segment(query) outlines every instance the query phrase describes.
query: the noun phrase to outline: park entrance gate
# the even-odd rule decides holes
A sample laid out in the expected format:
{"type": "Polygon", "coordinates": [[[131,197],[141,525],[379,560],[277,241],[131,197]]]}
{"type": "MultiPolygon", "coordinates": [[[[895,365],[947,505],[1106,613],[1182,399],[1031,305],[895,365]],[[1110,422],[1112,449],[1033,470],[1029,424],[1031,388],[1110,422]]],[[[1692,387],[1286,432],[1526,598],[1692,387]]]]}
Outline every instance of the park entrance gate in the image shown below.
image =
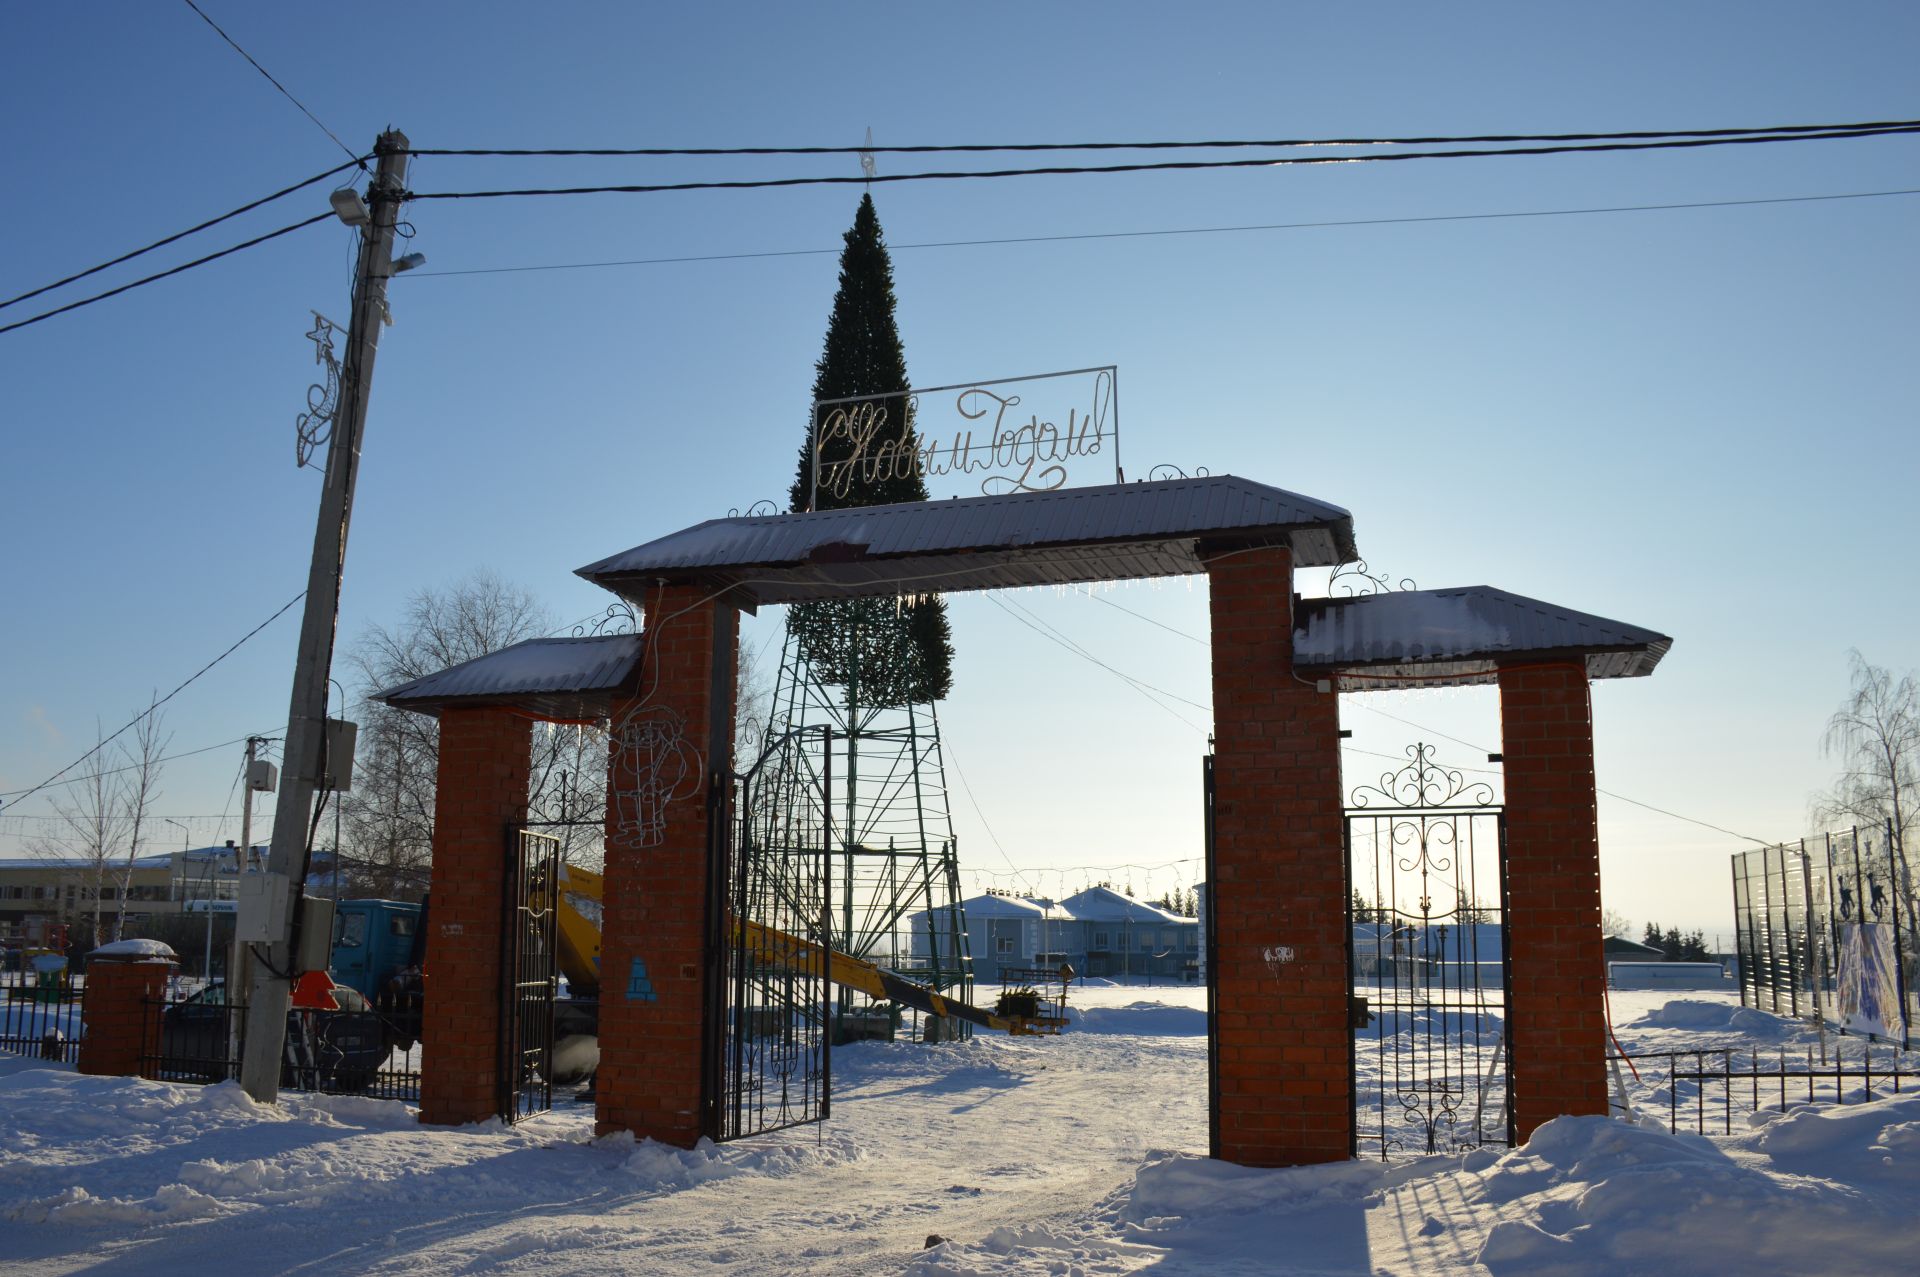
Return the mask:
{"type": "Polygon", "coordinates": [[[506,925],[501,930],[501,1005],[497,1111],[507,1123],[551,1108],[555,1010],[558,983],[555,963],[560,840],[553,836],[516,828],[511,833],[503,896],[507,911],[506,925]]]}
{"type": "Polygon", "coordinates": [[[1505,820],[1489,785],[1433,763],[1432,747],[1419,743],[1408,750],[1411,763],[1353,791],[1346,814],[1355,1156],[1422,1155],[1513,1143],[1507,954],[1505,820]]]}
{"type": "Polygon", "coordinates": [[[828,856],[834,837],[830,814],[831,748],[824,727],[777,735],[747,772],[727,774],[715,791],[714,836],[724,840],[709,922],[722,969],[708,992],[718,1005],[710,1007],[704,1053],[712,1111],[706,1125],[717,1140],[732,1140],[824,1119],[829,1116],[831,991],[822,963],[767,962],[765,945],[752,942],[753,928],[766,928],[815,946],[818,954],[830,949],[831,900],[828,856]]]}

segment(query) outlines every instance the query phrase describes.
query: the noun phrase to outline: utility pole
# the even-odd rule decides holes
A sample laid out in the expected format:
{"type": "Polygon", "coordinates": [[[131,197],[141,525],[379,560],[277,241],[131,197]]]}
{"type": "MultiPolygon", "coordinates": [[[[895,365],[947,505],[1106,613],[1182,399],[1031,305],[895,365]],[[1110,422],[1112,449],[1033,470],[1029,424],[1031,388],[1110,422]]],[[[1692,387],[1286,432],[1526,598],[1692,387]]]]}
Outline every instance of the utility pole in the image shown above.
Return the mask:
{"type": "MultiPolygon", "coordinates": [[[[252,810],[254,786],[254,773],[258,747],[265,738],[248,736],[242,774],[242,825],[240,845],[235,857],[236,893],[237,898],[241,875],[245,874],[252,859],[252,810]]],[[[237,1002],[237,991],[250,988],[253,966],[247,946],[238,940],[236,931],[236,938],[230,947],[226,983],[230,1002],[237,1002]]],[[[208,896],[207,945],[210,954],[212,924],[212,897],[208,896]]],[[[229,1016],[230,1030],[237,1042],[241,1040],[241,1025],[229,1016]]],[[[207,979],[211,979],[209,957],[207,979]]]]}
{"type": "Polygon", "coordinates": [[[352,502],[388,279],[393,272],[392,250],[410,144],[404,133],[389,129],[376,142],[377,170],[368,190],[369,217],[362,226],[345,363],[342,368],[339,407],[332,427],[292,688],[281,785],[263,887],[241,902],[238,934],[267,937],[249,942],[254,960],[247,985],[247,1030],[241,1067],[242,1088],[257,1102],[276,1102],[294,972],[295,943],[315,792],[327,770],[325,757],[328,685],[352,502]]]}

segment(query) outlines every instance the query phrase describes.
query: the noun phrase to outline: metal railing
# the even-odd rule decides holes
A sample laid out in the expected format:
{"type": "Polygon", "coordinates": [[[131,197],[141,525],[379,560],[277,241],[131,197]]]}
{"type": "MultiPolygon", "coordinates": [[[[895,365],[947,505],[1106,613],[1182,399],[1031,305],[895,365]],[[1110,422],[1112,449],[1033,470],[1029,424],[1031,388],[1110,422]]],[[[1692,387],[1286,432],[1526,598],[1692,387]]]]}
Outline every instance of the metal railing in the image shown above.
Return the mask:
{"type": "Polygon", "coordinates": [[[65,972],[44,975],[30,971],[0,973],[0,1051],[47,1061],[73,1063],[77,1058],[82,1027],[81,1003],[84,980],[65,972]]]}
{"type": "Polygon", "coordinates": [[[1814,1046],[1772,1049],[1724,1048],[1609,1056],[1610,1068],[1631,1067],[1642,1087],[1653,1086],[1652,1097],[1626,1112],[1617,1096],[1612,1109],[1625,1117],[1662,1116],[1670,1131],[1726,1135],[1734,1133],[1736,1119],[1761,1110],[1784,1111],[1800,1104],[1856,1104],[1920,1089],[1920,1056],[1858,1038],[1831,1044],[1824,1051],[1814,1046]]]}
{"type": "MultiPolygon", "coordinates": [[[[281,1089],[330,1094],[349,1094],[417,1102],[420,1094],[421,1054],[418,1043],[403,1036],[404,1028],[372,1010],[314,1011],[290,1010],[280,1080],[281,1089]]],[[[247,1008],[207,995],[211,990],[190,997],[153,999],[146,1004],[153,1012],[139,1057],[139,1076],[155,1080],[204,1084],[239,1078],[247,1008]]]]}

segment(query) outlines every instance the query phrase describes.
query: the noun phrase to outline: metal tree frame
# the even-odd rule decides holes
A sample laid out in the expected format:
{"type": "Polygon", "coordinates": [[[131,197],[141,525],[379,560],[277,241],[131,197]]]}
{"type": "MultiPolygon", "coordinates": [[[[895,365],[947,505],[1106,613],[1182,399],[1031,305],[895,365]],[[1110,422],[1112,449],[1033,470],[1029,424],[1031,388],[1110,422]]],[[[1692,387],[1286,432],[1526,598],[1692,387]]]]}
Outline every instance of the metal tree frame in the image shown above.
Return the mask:
{"type": "Polygon", "coordinates": [[[830,1114],[830,988],[823,970],[766,964],[748,945],[744,923],[754,922],[825,947],[830,939],[829,853],[833,845],[830,742],[824,728],[778,735],[748,772],[730,774],[732,816],[725,879],[727,925],[721,947],[721,1013],[710,1021],[708,1059],[717,1072],[708,1089],[718,1107],[709,1124],[718,1140],[731,1140],[825,1119],[830,1114]]]}
{"type": "Polygon", "coordinates": [[[1344,822],[1348,869],[1349,975],[1354,1004],[1355,1155],[1418,1155],[1513,1143],[1510,1039],[1507,1014],[1509,978],[1505,819],[1489,785],[1435,764],[1432,746],[1409,746],[1409,764],[1353,791],[1344,822]],[[1369,1096],[1362,1084],[1360,1057],[1370,1050],[1378,1066],[1377,1093],[1369,1096]]]}
{"type": "MultiPolygon", "coordinates": [[[[802,773],[783,782],[792,793],[805,786],[826,794],[836,832],[827,885],[837,908],[830,927],[833,947],[961,1001],[972,1001],[972,975],[937,714],[932,702],[862,705],[855,689],[819,682],[793,626],[784,637],[769,739],[811,732],[823,747],[781,752],[779,765],[802,773]]],[[[842,1040],[892,1031],[898,1014],[849,989],[838,991],[835,1029],[842,1040]]]]}

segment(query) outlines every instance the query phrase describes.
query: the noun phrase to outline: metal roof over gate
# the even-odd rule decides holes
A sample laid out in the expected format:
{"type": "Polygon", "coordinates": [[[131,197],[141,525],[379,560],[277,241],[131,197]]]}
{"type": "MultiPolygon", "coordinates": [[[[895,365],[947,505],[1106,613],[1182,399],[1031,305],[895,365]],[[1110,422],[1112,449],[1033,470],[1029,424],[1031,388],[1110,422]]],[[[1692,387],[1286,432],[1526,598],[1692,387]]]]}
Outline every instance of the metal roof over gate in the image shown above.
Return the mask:
{"type": "Polygon", "coordinates": [[[656,581],[728,592],[729,600],[743,607],[870,595],[946,592],[1196,574],[1204,571],[1205,551],[1270,545],[1290,547],[1297,566],[1333,566],[1356,558],[1351,514],[1343,508],[1234,476],[1214,476],[801,513],[711,520],[580,568],[577,574],[635,601],[656,581]]]}
{"type": "Polygon", "coordinates": [[[1452,589],[1391,592],[1352,597],[1302,600],[1295,611],[1295,667],[1303,673],[1334,673],[1340,691],[1370,690],[1387,681],[1397,686],[1452,686],[1496,681],[1498,666],[1563,659],[1582,663],[1591,679],[1649,675],[1674,642],[1670,637],[1648,629],[1587,614],[1484,585],[1452,589]]]}
{"type": "Polygon", "coordinates": [[[436,716],[445,704],[509,704],[557,721],[591,720],[607,716],[613,693],[635,687],[642,640],[636,633],[581,637],[539,638],[525,641],[378,693],[375,698],[397,707],[436,716]]]}

